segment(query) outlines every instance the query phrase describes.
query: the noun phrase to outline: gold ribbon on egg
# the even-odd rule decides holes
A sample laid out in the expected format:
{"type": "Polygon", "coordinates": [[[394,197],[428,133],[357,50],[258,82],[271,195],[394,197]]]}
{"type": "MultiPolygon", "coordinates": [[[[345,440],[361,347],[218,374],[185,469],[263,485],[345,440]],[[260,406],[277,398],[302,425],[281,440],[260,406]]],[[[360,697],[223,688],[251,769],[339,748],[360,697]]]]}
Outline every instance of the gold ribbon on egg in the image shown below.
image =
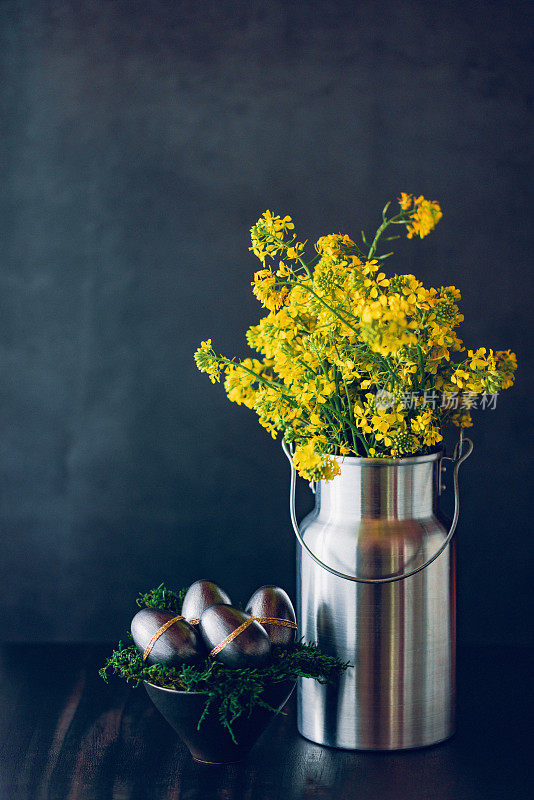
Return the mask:
{"type": "Polygon", "coordinates": [[[235,629],[218,645],[210,651],[209,656],[213,657],[219,653],[241,633],[249,627],[252,622],[256,621],[262,624],[270,624],[288,627],[295,629],[298,627],[296,623],[290,620],[280,618],[264,617],[251,616],[235,629]]]}
{"type": "Polygon", "coordinates": [[[143,661],[145,661],[152,649],[158,638],[171,626],[177,621],[185,619],[182,615],[177,615],[162,625],[156,632],[146,647],[143,654],[143,661]]]}

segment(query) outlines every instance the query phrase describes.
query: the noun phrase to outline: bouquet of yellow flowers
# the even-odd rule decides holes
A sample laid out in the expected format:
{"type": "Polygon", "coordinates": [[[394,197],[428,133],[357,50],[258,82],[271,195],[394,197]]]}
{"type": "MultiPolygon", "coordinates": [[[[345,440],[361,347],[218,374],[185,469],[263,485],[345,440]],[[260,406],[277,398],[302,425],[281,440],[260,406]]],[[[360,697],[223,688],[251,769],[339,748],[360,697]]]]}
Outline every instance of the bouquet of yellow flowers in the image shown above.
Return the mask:
{"type": "Polygon", "coordinates": [[[513,352],[478,348],[459,361],[451,361],[451,354],[464,352],[463,342],[455,333],[464,316],[459,312],[460,291],[454,287],[426,288],[413,274],[386,275],[381,264],[393,253],[377,254],[383,242],[399,237],[384,235],[392,225],[405,226],[408,238],[430,234],[443,215],[438,203],[402,192],[399,212],[388,217],[389,202],[382,212],[382,221],[370,245],[362,231],[361,245],[344,234],[325,235],[316,242],[313,258],[305,258],[305,243],[298,241],[291,217],[265,212],[251,230],[252,250],[263,265],[254,275],[253,292],[268,313],[246,332],[247,343],[258,353],[259,358],[231,359],[214,353],[210,338],[194,353],[198,368],[216,382],[223,378],[229,400],[256,410],[260,423],[275,437],[279,431],[294,448],[293,462],[300,475],[308,480],[331,479],[339,472],[339,462],[331,456],[383,458],[424,455],[436,449],[449,422],[465,428],[471,425],[471,411],[478,401],[483,408],[496,399],[497,392],[512,386],[517,363],[513,352]]]}

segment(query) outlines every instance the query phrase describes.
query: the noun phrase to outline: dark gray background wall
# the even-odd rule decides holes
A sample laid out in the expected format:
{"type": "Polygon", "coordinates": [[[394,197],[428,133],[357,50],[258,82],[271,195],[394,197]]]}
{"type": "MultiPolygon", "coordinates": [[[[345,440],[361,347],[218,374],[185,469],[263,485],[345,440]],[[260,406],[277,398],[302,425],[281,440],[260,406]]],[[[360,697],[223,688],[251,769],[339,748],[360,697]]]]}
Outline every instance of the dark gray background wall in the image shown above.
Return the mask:
{"type": "MultiPolygon", "coordinates": [[[[211,336],[220,352],[245,355],[244,331],[261,313],[248,285],[257,263],[248,250],[248,230],[265,208],[293,214],[302,237],[374,228],[384,202],[406,190],[440,200],[445,216],[435,234],[421,242],[400,244],[394,267],[436,285],[454,284],[462,289],[466,344],[515,349],[521,361],[517,387],[499,398],[497,410],[478,414],[474,454],[463,472],[459,567],[460,636],[465,642],[532,642],[530,607],[533,540],[530,509],[532,433],[528,361],[532,322],[532,17],[527,4],[487,2],[258,2],[53,1],[0,3],[2,133],[0,323],[1,401],[0,466],[0,635],[6,639],[114,639],[128,626],[136,592],[164,580],[177,587],[200,577],[213,577],[243,602],[259,584],[276,581],[294,593],[294,545],[287,514],[288,467],[281,452],[247,410],[227,403],[223,391],[197,372],[191,355],[201,339],[211,336]]],[[[311,503],[305,485],[301,487],[302,513],[311,503]]]]}

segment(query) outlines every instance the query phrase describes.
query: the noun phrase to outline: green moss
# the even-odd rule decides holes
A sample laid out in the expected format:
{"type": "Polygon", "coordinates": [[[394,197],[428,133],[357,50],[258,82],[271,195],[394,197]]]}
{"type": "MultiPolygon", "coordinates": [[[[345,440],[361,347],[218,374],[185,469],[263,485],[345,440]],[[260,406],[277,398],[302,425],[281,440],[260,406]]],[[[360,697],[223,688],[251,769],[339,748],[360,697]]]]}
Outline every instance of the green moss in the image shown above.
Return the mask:
{"type": "MultiPolygon", "coordinates": [[[[243,714],[249,715],[255,707],[262,706],[274,711],[262,698],[265,689],[274,683],[295,680],[300,677],[312,678],[321,683],[334,683],[350,664],[344,664],[337,658],[322,653],[316,645],[298,642],[288,648],[274,648],[270,663],[263,667],[232,668],[208,657],[197,665],[170,667],[164,664],[146,665],[128,633],[126,642],[120,642],[99,672],[100,676],[107,682],[111,676],[118,676],[135,687],[146,681],[158,686],[175,690],[201,692],[206,694],[206,702],[198,727],[208,714],[217,714],[220,722],[228,730],[235,742],[232,725],[243,714]]],[[[180,612],[185,590],[174,592],[161,585],[157,588],[139,596],[136,603],[152,608],[180,612]]]]}
{"type": "Polygon", "coordinates": [[[137,606],[151,608],[159,610],[181,612],[183,602],[187,589],[186,587],[177,592],[169,589],[162,583],[156,588],[144,593],[140,593],[136,600],[137,606]]]}

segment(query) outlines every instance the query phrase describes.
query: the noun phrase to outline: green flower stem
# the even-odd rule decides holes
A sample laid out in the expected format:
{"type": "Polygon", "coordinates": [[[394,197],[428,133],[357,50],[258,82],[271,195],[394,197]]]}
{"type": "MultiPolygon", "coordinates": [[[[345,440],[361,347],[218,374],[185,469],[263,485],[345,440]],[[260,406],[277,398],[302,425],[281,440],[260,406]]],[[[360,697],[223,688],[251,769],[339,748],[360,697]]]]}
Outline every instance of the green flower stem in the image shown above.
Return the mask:
{"type": "MultiPolygon", "coordinates": [[[[312,346],[315,352],[317,359],[318,359],[325,378],[325,380],[329,381],[328,373],[320,356],[318,352],[314,342],[312,342],[312,346]]],[[[335,396],[335,404],[338,410],[341,411],[338,401],[339,394],[337,380],[336,382],[336,388],[337,392],[335,396]]]]}
{"type": "MultiPolygon", "coordinates": [[[[360,435],[350,420],[345,417],[342,410],[336,402],[337,408],[332,407],[328,404],[324,404],[324,410],[329,407],[344,429],[345,423],[349,426],[353,440],[355,452],[359,452],[354,437],[357,436],[362,442],[367,452],[368,452],[365,440],[360,435]]],[[[328,380],[328,376],[321,358],[320,357],[314,344],[313,346],[316,354],[326,379],[328,380]]],[[[343,380],[345,387],[350,414],[353,416],[352,408],[346,384],[343,377],[343,380]]],[[[336,384],[337,393],[335,398],[337,402],[339,395],[339,385],[337,377],[337,371],[334,369],[334,377],[336,384]]],[[[338,444],[340,442],[338,434],[338,444]]],[[[336,346],[336,351],[339,353],[336,346]]]]}
{"type": "Polygon", "coordinates": [[[381,361],[386,367],[386,368],[394,382],[395,383],[399,383],[399,379],[397,375],[395,373],[393,369],[387,356],[379,356],[381,360],[381,361]]]}
{"type": "Polygon", "coordinates": [[[362,435],[358,434],[358,436],[363,445],[366,452],[367,457],[370,457],[369,447],[367,444],[365,437],[362,435]]]}
{"type": "Polygon", "coordinates": [[[420,376],[420,380],[419,391],[424,392],[425,381],[424,366],[423,355],[422,350],[419,344],[417,344],[416,349],[417,349],[419,368],[420,376]]]}
{"type": "Polygon", "coordinates": [[[310,370],[314,375],[319,376],[319,373],[315,371],[312,367],[300,358],[298,358],[296,363],[300,363],[306,370],[310,370]]]}
{"type": "Polygon", "coordinates": [[[306,290],[310,293],[320,302],[336,317],[344,324],[350,329],[357,334],[359,334],[359,330],[352,325],[333,308],[327,303],[308,286],[297,282],[288,281],[284,283],[286,283],[289,285],[297,285],[306,290]]]}
{"type": "Polygon", "coordinates": [[[347,418],[342,416],[340,418],[333,408],[331,410],[338,419],[343,425],[347,424],[351,429],[353,433],[357,436],[362,443],[366,451],[367,455],[369,455],[369,451],[364,437],[359,433],[354,425],[347,418]]]}
{"type": "MultiPolygon", "coordinates": [[[[342,376],[343,383],[345,390],[346,396],[350,414],[353,420],[354,420],[353,408],[351,403],[347,385],[343,375],[342,376]]],[[[354,447],[355,454],[359,454],[359,452],[356,440],[357,434],[354,426],[350,424],[352,438],[354,447]]]]}
{"type": "MultiPolygon", "coordinates": [[[[334,364],[333,368],[334,374],[334,381],[336,385],[336,398],[341,399],[340,396],[340,386],[338,376],[338,371],[334,364]]],[[[340,405],[338,402],[338,407],[340,407],[340,405]]]]}
{"type": "MultiPolygon", "coordinates": [[[[339,418],[339,416],[335,408],[326,403],[321,405],[321,410],[327,417],[332,428],[336,431],[336,419],[339,423],[341,421],[341,430],[343,430],[343,423],[339,418]],[[332,420],[332,414],[336,418],[332,420]]],[[[339,430],[335,434],[338,447],[341,443],[341,435],[339,430]]]]}
{"type": "Polygon", "coordinates": [[[312,279],[312,274],[308,266],[300,256],[298,260],[301,264],[305,270],[311,281],[312,279]]]}
{"type": "Polygon", "coordinates": [[[386,217],[378,229],[376,233],[368,253],[367,259],[371,260],[375,254],[380,238],[390,224],[401,224],[407,221],[408,218],[403,210],[402,212],[388,219],[386,217]]]}
{"type": "MultiPolygon", "coordinates": [[[[296,238],[294,235],[290,242],[286,242],[282,239],[280,239],[273,234],[269,234],[270,239],[280,246],[278,247],[288,250],[293,244],[296,238]]],[[[310,279],[312,279],[312,275],[306,262],[299,255],[298,260],[304,269],[310,279]]]]}
{"type": "Polygon", "coordinates": [[[252,375],[260,382],[280,392],[285,397],[293,403],[295,402],[293,397],[285,392],[283,386],[276,381],[270,381],[242,364],[241,362],[237,362],[221,357],[220,361],[225,364],[240,368],[252,375]]]}
{"type": "MultiPolygon", "coordinates": [[[[343,374],[342,370],[339,370],[343,383],[348,404],[349,414],[352,419],[352,425],[349,420],[349,425],[351,432],[354,448],[355,453],[358,454],[359,453],[356,441],[356,438],[358,435],[355,428],[355,421],[353,409],[348,390],[347,384],[343,374]]],[[[334,340],[333,344],[338,358],[341,359],[339,351],[337,345],[334,340]]],[[[337,378],[337,369],[335,373],[336,377],[336,385],[338,385],[337,378]]]]}

